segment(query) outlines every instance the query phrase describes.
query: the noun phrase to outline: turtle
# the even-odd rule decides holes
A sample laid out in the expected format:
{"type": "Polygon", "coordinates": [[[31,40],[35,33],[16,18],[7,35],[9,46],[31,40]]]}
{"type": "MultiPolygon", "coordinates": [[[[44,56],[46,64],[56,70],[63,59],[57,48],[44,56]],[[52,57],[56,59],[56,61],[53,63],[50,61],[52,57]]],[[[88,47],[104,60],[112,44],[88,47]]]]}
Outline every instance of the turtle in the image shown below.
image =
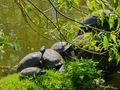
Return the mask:
{"type": "Polygon", "coordinates": [[[96,24],[97,21],[99,17],[97,16],[99,15],[90,15],[92,16],[88,16],[82,20],[82,23],[86,25],[92,25],[96,24]]]}
{"type": "Polygon", "coordinates": [[[42,57],[42,67],[46,69],[50,68],[54,68],[61,71],[61,72],[64,71],[65,71],[64,66],[64,61],[62,56],[56,51],[52,49],[46,49],[42,57]]]}
{"type": "Polygon", "coordinates": [[[20,78],[31,77],[29,76],[39,75],[43,74],[44,70],[43,72],[42,69],[37,67],[29,67],[24,69],[20,72],[19,73],[20,78]]]}
{"type": "Polygon", "coordinates": [[[19,72],[24,69],[28,67],[41,67],[41,62],[42,56],[44,52],[45,48],[45,46],[42,46],[40,50],[37,52],[33,52],[27,55],[21,60],[17,66],[17,71],[19,72]]]}
{"type": "Polygon", "coordinates": [[[81,22],[82,23],[85,25],[81,25],[80,23],[79,27],[80,25],[80,31],[79,29],[78,35],[82,35],[84,31],[85,32],[90,32],[91,30],[91,28],[86,27],[89,26],[95,27],[97,21],[99,17],[97,16],[99,15],[94,15],[96,14],[92,15],[91,15],[84,18],[81,22]]]}
{"type": "Polygon", "coordinates": [[[71,55],[72,47],[72,43],[68,43],[64,41],[60,41],[55,43],[51,46],[51,50],[52,49],[58,52],[59,53],[64,57],[70,55],[71,55]]]}
{"type": "MultiPolygon", "coordinates": [[[[82,30],[86,32],[90,32],[91,31],[91,28],[85,26],[92,26],[92,27],[95,27],[100,29],[107,30],[107,31],[110,31],[111,30],[109,26],[108,20],[110,16],[116,15],[112,13],[111,11],[106,9],[105,10],[99,10],[99,12],[103,13],[104,16],[104,23],[103,24],[101,24],[102,23],[100,19],[102,18],[96,14],[93,14],[84,18],[83,20],[80,22],[83,23],[84,25],[82,25],[80,24],[80,28],[81,28],[81,30],[79,30],[78,35],[80,35],[83,34],[82,30]],[[86,25],[84,26],[84,25],[86,25]]],[[[115,22],[117,23],[118,21],[117,19],[114,21],[115,22]]],[[[114,25],[115,28],[118,27],[116,26],[118,24],[114,25]]],[[[114,29],[113,27],[112,29],[114,29]]]]}

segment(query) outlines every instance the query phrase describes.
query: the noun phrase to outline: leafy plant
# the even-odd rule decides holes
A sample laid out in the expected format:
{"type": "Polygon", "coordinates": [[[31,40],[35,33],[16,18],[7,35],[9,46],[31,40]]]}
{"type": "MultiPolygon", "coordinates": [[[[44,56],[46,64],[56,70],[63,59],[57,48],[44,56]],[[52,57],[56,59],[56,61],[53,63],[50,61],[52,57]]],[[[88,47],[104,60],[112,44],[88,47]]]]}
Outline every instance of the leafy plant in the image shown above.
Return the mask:
{"type": "Polygon", "coordinates": [[[101,78],[101,71],[96,69],[96,67],[97,63],[93,62],[93,60],[82,60],[80,61],[76,61],[68,63],[67,70],[68,70],[67,75],[68,73],[68,77],[70,77],[76,90],[96,90],[97,86],[98,85],[103,84],[104,80],[102,79],[101,78]]]}
{"type": "Polygon", "coordinates": [[[59,72],[52,69],[46,70],[45,69],[46,73],[45,74],[37,76],[29,77],[31,78],[23,79],[23,80],[19,78],[18,74],[16,74],[10,75],[1,79],[0,80],[0,90],[32,90],[96,90],[101,85],[105,82],[104,81],[101,77],[101,71],[96,69],[96,64],[98,63],[91,61],[93,60],[76,60],[78,61],[70,62],[66,62],[66,72],[64,73],[59,72]],[[34,77],[34,79],[32,78],[34,77]]]}

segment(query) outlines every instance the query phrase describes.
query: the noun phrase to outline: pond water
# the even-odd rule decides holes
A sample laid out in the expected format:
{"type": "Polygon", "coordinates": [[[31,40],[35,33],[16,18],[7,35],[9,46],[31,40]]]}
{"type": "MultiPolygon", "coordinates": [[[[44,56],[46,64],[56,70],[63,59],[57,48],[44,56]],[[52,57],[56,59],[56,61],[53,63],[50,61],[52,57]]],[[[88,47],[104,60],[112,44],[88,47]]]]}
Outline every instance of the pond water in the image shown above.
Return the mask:
{"type": "MultiPolygon", "coordinates": [[[[21,12],[20,10],[14,1],[15,0],[0,0],[0,31],[2,31],[6,34],[5,35],[9,36],[9,41],[13,43],[17,43],[15,44],[18,46],[18,50],[17,51],[13,50],[10,46],[5,46],[4,51],[5,52],[0,52],[0,66],[13,66],[17,64],[19,60],[27,54],[31,52],[37,51],[41,48],[40,47],[44,45],[49,48],[54,41],[51,41],[42,37],[42,36],[37,33],[33,31],[25,21],[21,14],[21,12]]],[[[40,5],[41,3],[41,6],[45,5],[45,0],[41,0],[40,5]]],[[[0,70],[0,77],[6,74],[7,73],[2,73],[2,70],[0,70]]],[[[39,31],[37,32],[42,33],[41,29],[40,28],[36,30],[39,31]]],[[[38,1],[36,0],[36,2],[40,2],[38,1]]]]}
{"type": "MultiPolygon", "coordinates": [[[[0,67],[3,66],[13,66],[17,65],[20,60],[27,54],[32,52],[37,51],[41,48],[40,47],[44,45],[45,46],[48,48],[56,41],[52,40],[49,40],[41,36],[41,33],[43,36],[43,28],[39,28],[33,25],[32,27],[37,31],[37,33],[32,29],[30,27],[25,21],[21,13],[20,9],[17,5],[14,0],[0,0],[0,32],[2,31],[9,37],[9,41],[16,44],[18,48],[17,47],[17,51],[13,50],[10,46],[6,45],[3,52],[0,52],[0,67]]],[[[54,11],[52,9],[48,9],[51,7],[47,1],[48,0],[34,0],[34,3],[38,5],[38,7],[44,11],[46,11],[46,15],[48,12],[54,19],[54,11]]],[[[0,70],[0,77],[4,76],[8,74],[10,73],[5,71],[1,69],[0,70]]],[[[80,18],[79,17],[77,14],[81,15],[78,13],[73,12],[75,13],[74,14],[69,13],[69,15],[80,18]]],[[[43,27],[44,25],[40,23],[41,21],[42,23],[43,19],[42,17],[39,21],[39,27],[43,27]]],[[[85,0],[84,0],[80,3],[83,4],[85,3],[85,0]]],[[[37,21],[35,16],[33,15],[32,17],[37,21]]]]}

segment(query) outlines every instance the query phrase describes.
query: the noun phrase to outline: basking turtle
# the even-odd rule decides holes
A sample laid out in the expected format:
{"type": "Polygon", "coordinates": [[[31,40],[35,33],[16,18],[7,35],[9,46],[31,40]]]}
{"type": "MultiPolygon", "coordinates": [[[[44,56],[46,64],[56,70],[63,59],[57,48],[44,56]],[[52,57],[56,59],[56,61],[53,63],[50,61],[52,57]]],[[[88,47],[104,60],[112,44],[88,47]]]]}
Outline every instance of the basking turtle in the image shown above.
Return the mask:
{"type": "Polygon", "coordinates": [[[91,16],[88,16],[84,18],[82,21],[80,22],[83,23],[84,25],[82,25],[80,24],[80,28],[81,28],[81,30],[79,30],[78,35],[80,35],[83,34],[83,30],[84,32],[90,32],[91,31],[91,28],[88,28],[87,26],[92,26],[92,27],[96,27],[96,24],[99,17],[98,17],[98,15],[91,15],[91,16]],[[85,26],[84,26],[85,25],[85,26]]]}
{"type": "Polygon", "coordinates": [[[67,42],[63,41],[59,41],[61,42],[56,42],[56,43],[52,45],[51,49],[55,50],[56,51],[62,55],[64,58],[66,55],[67,54],[71,55],[70,54],[71,50],[72,52],[72,43],[68,43],[67,45],[67,42]]]}
{"type": "Polygon", "coordinates": [[[61,42],[56,42],[56,43],[52,45],[51,49],[52,49],[60,53],[64,52],[70,48],[71,48],[72,44],[73,43],[68,43],[67,45],[67,42],[63,41],[59,41],[61,42]]]}
{"type": "Polygon", "coordinates": [[[64,61],[61,55],[56,51],[52,49],[46,49],[42,57],[42,67],[45,68],[55,68],[59,70],[60,68],[60,71],[65,71],[63,67],[64,67],[63,62],[64,64],[64,61]]]}
{"type": "Polygon", "coordinates": [[[20,78],[23,78],[31,76],[38,75],[42,74],[43,72],[40,68],[36,67],[29,67],[24,69],[20,72],[19,73],[20,78]]]}
{"type": "Polygon", "coordinates": [[[98,15],[92,15],[90,16],[89,16],[83,19],[82,22],[83,24],[88,25],[92,25],[96,24],[96,23],[98,19],[98,15]]]}
{"type": "Polygon", "coordinates": [[[19,72],[24,69],[28,67],[41,67],[41,59],[44,52],[45,51],[45,47],[44,46],[39,50],[41,51],[31,53],[27,55],[20,61],[18,65],[17,70],[19,72]]]}
{"type": "MultiPolygon", "coordinates": [[[[102,25],[101,23],[102,23],[100,19],[101,19],[101,17],[95,14],[94,14],[90,16],[85,17],[81,22],[82,23],[85,25],[85,26],[84,26],[80,24],[80,28],[82,29],[78,32],[78,35],[83,34],[82,31],[82,30],[86,32],[90,32],[91,30],[91,28],[86,27],[86,26],[90,26],[94,27],[108,31],[110,31],[110,29],[108,21],[109,17],[116,15],[114,14],[109,10],[105,10],[107,9],[103,10],[99,10],[99,12],[103,13],[104,17],[104,21],[102,25]]],[[[118,22],[117,18],[114,22],[115,22],[114,26],[115,27],[111,29],[115,29],[117,26],[116,22],[117,24],[118,22]]]]}

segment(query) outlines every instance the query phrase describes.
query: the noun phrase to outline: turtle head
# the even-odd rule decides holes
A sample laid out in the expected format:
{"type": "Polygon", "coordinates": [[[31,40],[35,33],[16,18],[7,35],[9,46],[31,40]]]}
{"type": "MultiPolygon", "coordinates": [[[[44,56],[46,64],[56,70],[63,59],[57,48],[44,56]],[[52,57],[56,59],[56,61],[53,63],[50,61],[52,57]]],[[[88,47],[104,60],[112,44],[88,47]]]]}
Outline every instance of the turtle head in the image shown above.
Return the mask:
{"type": "Polygon", "coordinates": [[[91,16],[94,17],[92,18],[97,19],[99,16],[95,14],[91,16]]]}
{"type": "Polygon", "coordinates": [[[44,53],[46,49],[45,46],[43,46],[40,48],[40,52],[42,53],[43,56],[43,52],[44,53]]]}

